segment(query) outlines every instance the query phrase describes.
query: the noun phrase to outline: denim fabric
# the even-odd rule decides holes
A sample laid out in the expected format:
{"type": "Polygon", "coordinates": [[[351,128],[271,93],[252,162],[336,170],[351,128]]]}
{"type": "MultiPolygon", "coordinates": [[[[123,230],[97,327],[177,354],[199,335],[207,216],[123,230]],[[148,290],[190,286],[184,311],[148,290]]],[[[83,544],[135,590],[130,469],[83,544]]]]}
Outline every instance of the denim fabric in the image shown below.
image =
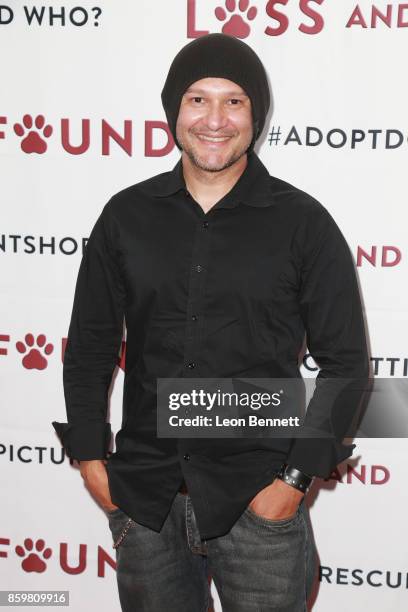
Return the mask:
{"type": "Polygon", "coordinates": [[[226,535],[208,540],[201,540],[190,496],[177,493],[160,534],[136,522],[119,509],[107,513],[116,553],[118,589],[122,612],[206,612],[211,609],[210,576],[213,580],[219,595],[223,612],[307,612],[306,601],[310,593],[316,570],[316,555],[309,518],[303,500],[294,516],[281,520],[272,520],[261,517],[247,507],[226,535]]]}

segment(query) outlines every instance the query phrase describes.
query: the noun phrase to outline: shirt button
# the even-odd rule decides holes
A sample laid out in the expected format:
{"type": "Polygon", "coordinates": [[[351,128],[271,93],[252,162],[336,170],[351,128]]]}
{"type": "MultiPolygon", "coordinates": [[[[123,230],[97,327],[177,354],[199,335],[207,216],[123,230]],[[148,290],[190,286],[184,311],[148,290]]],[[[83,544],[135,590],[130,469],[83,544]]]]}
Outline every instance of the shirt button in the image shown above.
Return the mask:
{"type": "Polygon", "coordinates": [[[193,321],[197,321],[198,319],[198,315],[195,315],[195,314],[191,316],[191,318],[193,321]]]}
{"type": "Polygon", "coordinates": [[[188,461],[190,459],[190,455],[187,453],[186,453],[183,458],[184,458],[184,460],[188,461]]]}
{"type": "Polygon", "coordinates": [[[195,368],[195,364],[194,362],[190,362],[187,367],[191,369],[195,368]]]}
{"type": "Polygon", "coordinates": [[[204,221],[202,225],[203,228],[206,229],[207,229],[209,225],[208,221],[204,221]]]}
{"type": "Polygon", "coordinates": [[[197,272],[201,272],[203,269],[201,265],[197,265],[195,269],[196,269],[197,272]]]}

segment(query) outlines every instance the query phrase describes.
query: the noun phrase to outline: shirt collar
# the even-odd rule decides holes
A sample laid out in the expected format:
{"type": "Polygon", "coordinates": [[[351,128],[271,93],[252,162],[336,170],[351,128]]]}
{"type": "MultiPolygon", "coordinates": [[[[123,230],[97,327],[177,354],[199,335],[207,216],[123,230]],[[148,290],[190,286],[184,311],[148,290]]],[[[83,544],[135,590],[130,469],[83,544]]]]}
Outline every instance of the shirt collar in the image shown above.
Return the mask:
{"type": "MultiPolygon", "coordinates": [[[[271,188],[271,178],[267,169],[253,150],[248,156],[247,166],[235,184],[227,194],[215,204],[213,208],[234,208],[240,203],[256,207],[263,207],[272,205],[274,200],[271,188]]],[[[172,171],[160,175],[153,191],[153,195],[157,197],[166,197],[174,194],[181,190],[186,190],[186,185],[183,174],[181,156],[172,171]]]]}

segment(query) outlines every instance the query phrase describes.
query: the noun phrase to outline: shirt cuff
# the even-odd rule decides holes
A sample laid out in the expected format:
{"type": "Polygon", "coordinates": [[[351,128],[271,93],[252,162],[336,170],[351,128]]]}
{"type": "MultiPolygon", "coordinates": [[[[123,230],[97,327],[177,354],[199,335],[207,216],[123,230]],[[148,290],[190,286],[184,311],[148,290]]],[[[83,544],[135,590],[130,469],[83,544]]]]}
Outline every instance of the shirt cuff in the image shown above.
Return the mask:
{"type": "Polygon", "coordinates": [[[53,421],[52,424],[59,437],[61,442],[65,449],[66,453],[71,459],[82,460],[89,460],[102,459],[106,458],[110,444],[111,438],[111,425],[107,422],[92,422],[81,424],[76,424],[64,423],[53,421]]]}
{"type": "Polygon", "coordinates": [[[337,465],[352,455],[356,444],[346,445],[332,438],[296,438],[286,460],[287,464],[311,476],[316,476],[325,479],[329,478],[337,465]]]}

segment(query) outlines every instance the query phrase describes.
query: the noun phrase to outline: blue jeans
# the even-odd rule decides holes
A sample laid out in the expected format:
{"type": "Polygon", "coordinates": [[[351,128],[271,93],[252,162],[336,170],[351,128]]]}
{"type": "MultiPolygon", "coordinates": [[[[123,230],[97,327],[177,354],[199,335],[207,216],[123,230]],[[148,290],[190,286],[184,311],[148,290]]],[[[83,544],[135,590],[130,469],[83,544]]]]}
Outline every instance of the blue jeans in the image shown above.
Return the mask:
{"type": "Polygon", "coordinates": [[[211,606],[210,575],[217,589],[223,612],[307,612],[306,601],[310,593],[315,574],[317,559],[308,515],[303,499],[294,517],[280,520],[272,520],[261,517],[247,507],[228,533],[224,536],[201,541],[190,496],[186,494],[177,493],[160,534],[135,522],[120,509],[107,513],[116,553],[118,593],[123,612],[206,612],[211,606]]]}

